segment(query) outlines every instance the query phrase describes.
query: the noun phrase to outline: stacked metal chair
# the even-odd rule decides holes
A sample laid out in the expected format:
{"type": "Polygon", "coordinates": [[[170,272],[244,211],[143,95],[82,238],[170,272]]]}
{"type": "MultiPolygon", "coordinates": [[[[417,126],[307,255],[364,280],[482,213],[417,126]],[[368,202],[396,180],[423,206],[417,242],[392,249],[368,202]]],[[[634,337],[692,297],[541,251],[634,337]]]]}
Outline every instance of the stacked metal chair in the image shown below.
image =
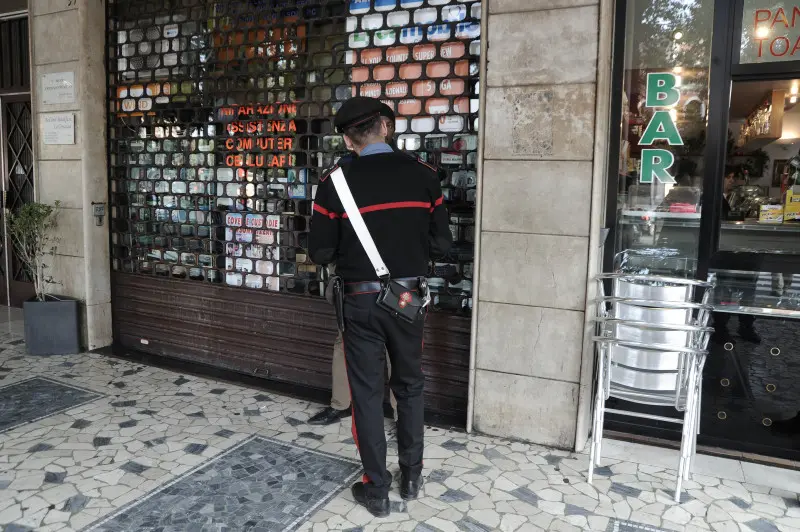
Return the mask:
{"type": "Polygon", "coordinates": [[[682,482],[689,477],[699,431],[702,373],[706,358],[708,343],[713,329],[707,326],[713,307],[708,305],[712,284],[693,280],[649,275],[615,273],[598,276],[597,324],[599,333],[595,338],[597,358],[596,396],[588,481],[592,484],[594,469],[600,463],[605,412],[683,424],[675,501],[679,503],[682,482]],[[605,405],[610,396],[629,402],[674,408],[683,414],[682,419],[625,410],[607,409],[605,405]],[[611,295],[606,295],[605,284],[611,285],[611,295]]]}

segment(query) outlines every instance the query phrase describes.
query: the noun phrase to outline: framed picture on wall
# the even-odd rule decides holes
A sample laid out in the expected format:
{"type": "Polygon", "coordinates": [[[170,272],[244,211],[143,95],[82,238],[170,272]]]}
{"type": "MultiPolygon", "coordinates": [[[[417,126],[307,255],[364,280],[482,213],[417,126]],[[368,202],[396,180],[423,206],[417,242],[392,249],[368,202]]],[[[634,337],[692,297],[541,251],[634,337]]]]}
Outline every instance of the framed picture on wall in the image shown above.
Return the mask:
{"type": "Polygon", "coordinates": [[[783,173],[788,163],[788,159],[777,159],[774,160],[771,185],[773,187],[781,187],[782,177],[783,173]]]}

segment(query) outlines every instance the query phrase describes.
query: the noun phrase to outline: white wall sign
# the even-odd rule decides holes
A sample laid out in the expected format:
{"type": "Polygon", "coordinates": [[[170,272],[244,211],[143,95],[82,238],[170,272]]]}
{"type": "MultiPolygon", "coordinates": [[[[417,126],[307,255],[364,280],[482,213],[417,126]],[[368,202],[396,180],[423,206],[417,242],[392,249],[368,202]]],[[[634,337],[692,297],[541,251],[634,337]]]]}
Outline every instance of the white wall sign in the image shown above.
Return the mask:
{"type": "Polygon", "coordinates": [[[74,80],[75,76],[74,72],[60,72],[60,73],[43,74],[41,83],[42,91],[42,100],[43,104],[63,104],[74,103],[75,99],[75,85],[74,80]]]}
{"type": "Polygon", "coordinates": [[[42,129],[44,145],[68,145],[75,144],[75,115],[72,113],[58,113],[54,114],[42,114],[42,129]]]}

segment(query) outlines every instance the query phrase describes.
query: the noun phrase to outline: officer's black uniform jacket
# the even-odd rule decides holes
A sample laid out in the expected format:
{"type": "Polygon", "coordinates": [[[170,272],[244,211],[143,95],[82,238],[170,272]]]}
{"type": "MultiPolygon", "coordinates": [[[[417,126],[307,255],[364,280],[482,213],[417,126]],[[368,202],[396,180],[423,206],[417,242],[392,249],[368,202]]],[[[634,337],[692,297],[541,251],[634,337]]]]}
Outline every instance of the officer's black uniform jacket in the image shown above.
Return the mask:
{"type": "MultiPolygon", "coordinates": [[[[420,277],[427,274],[429,260],[447,254],[452,243],[448,214],[444,205],[440,183],[435,169],[401,152],[393,152],[365,156],[345,161],[341,166],[355,201],[392,278],[420,277]]],[[[320,179],[314,203],[314,210],[309,237],[309,253],[313,262],[324,265],[336,262],[336,273],[351,282],[375,280],[377,276],[349,221],[330,177],[338,165],[320,179]]]]}

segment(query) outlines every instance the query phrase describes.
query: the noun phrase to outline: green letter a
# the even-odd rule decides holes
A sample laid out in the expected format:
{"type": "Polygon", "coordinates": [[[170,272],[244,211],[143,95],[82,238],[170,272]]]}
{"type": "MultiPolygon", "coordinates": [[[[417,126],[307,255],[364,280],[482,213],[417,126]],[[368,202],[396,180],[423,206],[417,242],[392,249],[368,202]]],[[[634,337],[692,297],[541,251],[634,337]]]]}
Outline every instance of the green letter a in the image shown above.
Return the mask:
{"type": "Polygon", "coordinates": [[[655,112],[640,140],[638,145],[651,145],[657,140],[667,140],[670,146],[683,145],[683,141],[668,111],[661,110],[655,112]]]}

